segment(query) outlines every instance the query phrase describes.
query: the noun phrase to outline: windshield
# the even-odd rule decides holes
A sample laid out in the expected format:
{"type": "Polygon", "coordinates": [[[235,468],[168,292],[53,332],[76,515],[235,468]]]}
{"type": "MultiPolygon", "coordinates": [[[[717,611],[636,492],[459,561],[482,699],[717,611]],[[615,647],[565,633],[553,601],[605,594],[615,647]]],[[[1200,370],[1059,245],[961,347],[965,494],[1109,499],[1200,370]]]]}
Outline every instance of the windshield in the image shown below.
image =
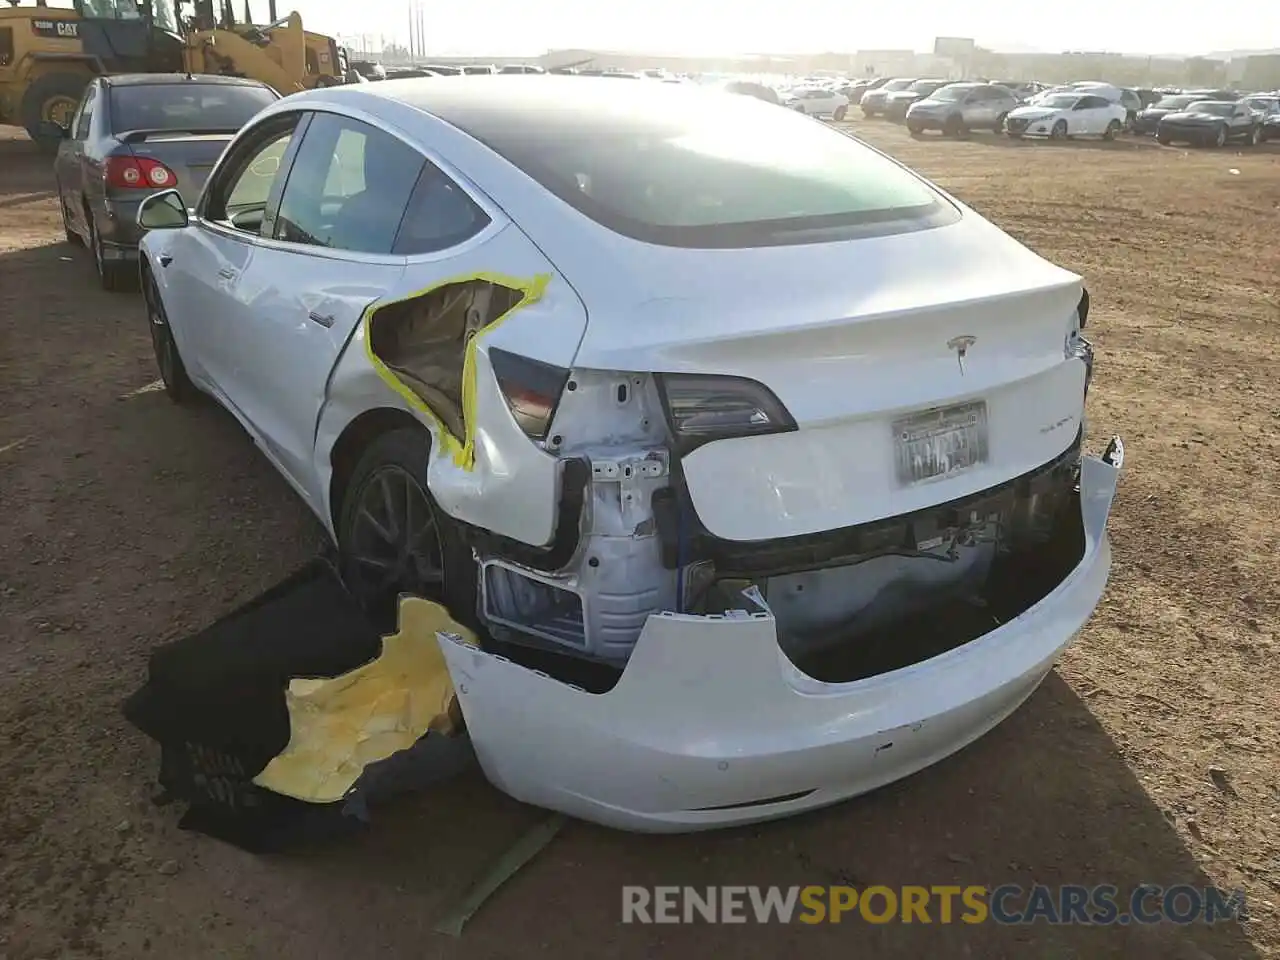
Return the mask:
{"type": "Polygon", "coordinates": [[[152,16],[154,25],[167,32],[177,34],[179,30],[174,0],[152,0],[152,16]]]}
{"type": "Polygon", "coordinates": [[[1046,107],[1056,109],[1064,109],[1073,107],[1080,99],[1080,96],[1075,94],[1049,94],[1037,100],[1036,106],[1046,107]]]}
{"type": "Polygon", "coordinates": [[[884,91],[892,92],[905,90],[910,88],[914,81],[907,79],[893,79],[884,84],[880,89],[884,91]]]}
{"type": "Polygon", "coordinates": [[[1165,97],[1159,100],[1155,105],[1156,108],[1165,109],[1184,109],[1188,104],[1195,102],[1195,98],[1184,96],[1175,96],[1173,97],[1165,97]]]}
{"type": "Polygon", "coordinates": [[[1275,110],[1280,101],[1274,98],[1249,98],[1244,101],[1251,109],[1262,112],[1269,112],[1275,110]]]}
{"type": "Polygon", "coordinates": [[[931,94],[931,98],[935,100],[949,102],[962,100],[973,88],[953,85],[940,88],[931,94]]]}
{"type": "Polygon", "coordinates": [[[207,84],[182,82],[173,84],[150,83],[112,86],[110,106],[113,132],[140,130],[198,133],[202,131],[237,130],[262,109],[278,99],[274,92],[265,87],[234,84],[207,84]]]}
{"type": "Polygon", "coordinates": [[[1228,117],[1232,114],[1235,104],[1231,103],[1221,103],[1206,101],[1198,101],[1189,105],[1188,112],[1204,113],[1222,117],[1228,117]]]}
{"type": "Polygon", "coordinates": [[[113,19],[132,20],[141,19],[141,13],[135,0],[83,0],[81,17],[92,19],[113,19]]]}
{"type": "Polygon", "coordinates": [[[628,95],[624,103],[594,103],[595,94],[556,101],[540,96],[524,110],[520,104],[439,114],[513,163],[553,194],[612,231],[648,242],[685,247],[747,247],[799,242],[795,235],[803,231],[844,231],[864,225],[908,222],[911,229],[954,220],[957,212],[926,183],[892,161],[841,132],[750,98],[672,94],[663,85],[654,86],[665,95],[628,95]]]}

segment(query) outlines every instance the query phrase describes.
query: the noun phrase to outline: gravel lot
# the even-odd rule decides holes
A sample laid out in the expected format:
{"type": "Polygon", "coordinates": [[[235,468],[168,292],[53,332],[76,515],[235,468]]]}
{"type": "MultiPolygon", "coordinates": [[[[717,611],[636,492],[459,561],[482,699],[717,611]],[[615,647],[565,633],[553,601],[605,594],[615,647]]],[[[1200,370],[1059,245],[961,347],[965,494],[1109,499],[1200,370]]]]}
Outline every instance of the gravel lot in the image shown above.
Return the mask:
{"type": "Polygon", "coordinates": [[[575,823],[482,909],[458,941],[432,933],[432,925],[477,871],[541,816],[473,777],[387,810],[364,837],[308,854],[260,859],[175,828],[175,812],[151,806],[156,754],[119,716],[118,702],[141,682],[149,649],[195,629],[274,582],[317,551],[322,533],[229,416],[209,407],[183,411],[144,387],[156,377],[139,296],[98,291],[87,254],[64,243],[49,167],[23,139],[0,139],[0,883],[0,958],[244,958],[702,957],[721,950],[740,958],[883,956],[1203,959],[1280,956],[1280,638],[1277,630],[1280,536],[1280,144],[1246,152],[1163,148],[1145,142],[1034,144],[976,135],[971,141],[914,140],[887,122],[845,125],[928,175],[1037,250],[1086,276],[1094,299],[1090,327],[1100,359],[1089,411],[1093,448],[1122,433],[1129,457],[1112,522],[1116,561],[1109,593],[1078,645],[1023,709],[970,749],[906,782],[822,813],[763,827],[692,837],[633,837],[575,823]],[[621,926],[621,884],[1032,883],[1212,883],[1246,890],[1253,919],[1214,927],[880,926],[621,926]]]}

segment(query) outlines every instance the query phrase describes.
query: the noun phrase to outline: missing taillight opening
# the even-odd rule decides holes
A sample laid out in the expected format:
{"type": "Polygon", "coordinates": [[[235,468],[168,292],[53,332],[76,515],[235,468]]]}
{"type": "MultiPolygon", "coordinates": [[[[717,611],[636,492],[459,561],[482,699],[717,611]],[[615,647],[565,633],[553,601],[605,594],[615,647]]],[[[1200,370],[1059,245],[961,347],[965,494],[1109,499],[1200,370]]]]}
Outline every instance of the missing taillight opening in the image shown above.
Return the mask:
{"type": "Polygon", "coordinates": [[[104,178],[108,187],[124,189],[144,189],[171,188],[177,185],[178,179],[175,173],[163,163],[149,158],[128,156],[118,156],[107,159],[104,169],[104,178]]]}
{"type": "Polygon", "coordinates": [[[491,347],[488,352],[490,363],[499,387],[515,420],[525,434],[532,439],[545,439],[569,374],[568,370],[491,347]]]}

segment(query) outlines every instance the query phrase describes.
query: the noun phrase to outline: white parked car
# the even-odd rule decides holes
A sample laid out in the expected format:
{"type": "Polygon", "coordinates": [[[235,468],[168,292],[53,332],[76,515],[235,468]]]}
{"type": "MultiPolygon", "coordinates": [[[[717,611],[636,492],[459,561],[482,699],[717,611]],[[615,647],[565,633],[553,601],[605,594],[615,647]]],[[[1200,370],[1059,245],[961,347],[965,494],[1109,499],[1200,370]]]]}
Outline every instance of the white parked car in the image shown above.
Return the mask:
{"type": "Polygon", "coordinates": [[[191,210],[175,190],[149,197],[142,209],[141,275],[159,367],[173,399],[207,393],[230,410],[334,537],[352,591],[382,620],[401,591],[437,597],[481,635],[481,648],[439,638],[470,735],[488,778],[517,798],[624,828],[670,832],[775,818],[862,793],[926,767],[987,732],[1032,693],[1099,603],[1111,566],[1106,526],[1123,452],[1115,441],[1100,459],[1081,455],[1093,352],[1083,334],[1090,306],[1080,277],[1049,263],[916,174],[853,138],[757,100],[705,90],[587,78],[497,77],[483,84],[453,77],[328,88],[292,95],[256,116],[225,151],[191,210]]]}
{"type": "Polygon", "coordinates": [[[846,116],[849,103],[848,98],[836,90],[818,87],[803,87],[790,90],[784,97],[783,104],[792,110],[814,116],[829,116],[838,121],[843,120],[846,116]]]}
{"type": "Polygon", "coordinates": [[[1079,136],[1097,136],[1110,140],[1126,128],[1128,112],[1124,105],[1100,95],[1067,91],[1043,95],[1030,104],[1016,108],[1009,113],[1005,122],[1006,133],[1011,137],[1029,136],[1056,139],[1079,136]]]}

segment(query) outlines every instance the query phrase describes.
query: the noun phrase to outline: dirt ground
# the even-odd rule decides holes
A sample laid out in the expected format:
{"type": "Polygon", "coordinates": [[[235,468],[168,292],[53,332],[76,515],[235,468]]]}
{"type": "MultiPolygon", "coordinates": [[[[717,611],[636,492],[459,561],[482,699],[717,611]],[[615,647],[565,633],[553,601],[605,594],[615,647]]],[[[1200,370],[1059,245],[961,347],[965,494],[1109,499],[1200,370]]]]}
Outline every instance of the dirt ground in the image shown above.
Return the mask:
{"type": "Polygon", "coordinates": [[[1280,144],[1248,151],[1179,150],[1141,142],[1026,144],[995,138],[912,140],[891,124],[858,122],[851,129],[920,169],[1042,254],[1086,276],[1094,301],[1089,328],[1100,357],[1088,414],[1095,450],[1114,432],[1126,437],[1129,458],[1111,525],[1116,559],[1109,592],[1078,644],[1022,710],[971,748],[910,780],[824,812],[762,827],[686,837],[632,837],[575,822],[489,902],[456,941],[431,928],[476,872],[541,816],[472,777],[382,811],[367,835],[304,854],[260,859],[175,828],[176,813],[150,804],[157,755],[119,716],[118,703],[141,682],[150,648],[202,626],[315,555],[320,529],[230,418],[214,409],[179,410],[159,392],[134,393],[156,377],[139,297],[98,291],[87,255],[63,242],[49,167],[24,140],[0,140],[0,958],[412,958],[797,956],[1140,958],[1280,958],[1280,634],[1277,629],[1280,535],[1280,144]],[[1031,883],[1212,884],[1245,890],[1252,919],[1210,927],[950,926],[622,926],[621,885],[1031,883]]]}

